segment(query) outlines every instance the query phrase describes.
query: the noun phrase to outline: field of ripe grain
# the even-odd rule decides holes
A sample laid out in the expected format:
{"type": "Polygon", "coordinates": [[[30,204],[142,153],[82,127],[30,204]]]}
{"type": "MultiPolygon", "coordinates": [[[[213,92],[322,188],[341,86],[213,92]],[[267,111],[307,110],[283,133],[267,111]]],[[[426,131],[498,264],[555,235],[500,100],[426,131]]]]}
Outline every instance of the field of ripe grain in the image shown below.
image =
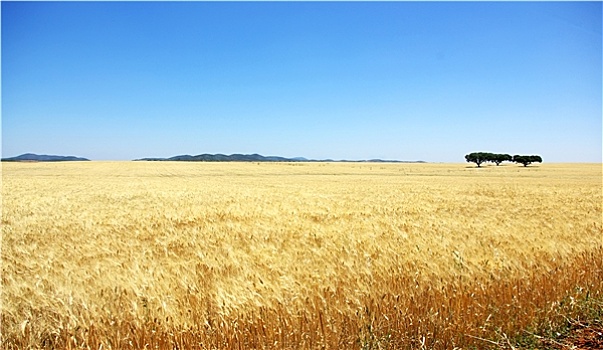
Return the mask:
{"type": "Polygon", "coordinates": [[[3,349],[44,348],[139,349],[145,348],[244,349],[270,348],[281,349],[441,349],[510,346],[523,332],[545,332],[569,320],[580,320],[588,311],[603,308],[602,164],[548,164],[526,167],[514,165],[490,166],[478,169],[466,164],[96,162],[59,163],[2,163],[2,248],[1,339],[3,349]]]}

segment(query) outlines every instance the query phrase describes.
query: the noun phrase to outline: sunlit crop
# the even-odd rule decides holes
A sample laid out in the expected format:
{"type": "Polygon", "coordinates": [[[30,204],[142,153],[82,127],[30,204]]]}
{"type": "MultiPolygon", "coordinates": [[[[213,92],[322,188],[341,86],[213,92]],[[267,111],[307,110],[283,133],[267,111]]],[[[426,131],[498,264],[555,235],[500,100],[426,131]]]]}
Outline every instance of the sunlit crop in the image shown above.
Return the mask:
{"type": "Polygon", "coordinates": [[[1,340],[4,349],[43,348],[141,349],[146,348],[252,349],[259,348],[292,349],[317,348],[338,349],[425,348],[442,349],[497,346],[526,331],[537,331],[582,315],[582,304],[603,299],[602,164],[545,164],[533,166],[503,165],[478,168],[465,164],[109,162],[70,162],[62,163],[2,163],[2,243],[1,340]]]}

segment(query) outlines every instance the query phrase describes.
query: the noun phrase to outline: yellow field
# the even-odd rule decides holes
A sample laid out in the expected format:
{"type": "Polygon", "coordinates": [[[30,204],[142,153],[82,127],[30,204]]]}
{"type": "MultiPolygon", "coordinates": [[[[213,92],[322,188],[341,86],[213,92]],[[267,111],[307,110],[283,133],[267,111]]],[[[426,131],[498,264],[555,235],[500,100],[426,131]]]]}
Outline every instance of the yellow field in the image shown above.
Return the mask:
{"type": "Polygon", "coordinates": [[[585,306],[602,307],[603,281],[602,164],[545,164],[527,167],[512,165],[490,166],[478,169],[466,164],[272,163],[98,162],[68,162],[64,163],[2,163],[2,347],[7,349],[36,348],[215,348],[219,349],[282,348],[289,349],[312,348],[411,348],[498,347],[526,331],[538,331],[581,316],[585,306]]]}

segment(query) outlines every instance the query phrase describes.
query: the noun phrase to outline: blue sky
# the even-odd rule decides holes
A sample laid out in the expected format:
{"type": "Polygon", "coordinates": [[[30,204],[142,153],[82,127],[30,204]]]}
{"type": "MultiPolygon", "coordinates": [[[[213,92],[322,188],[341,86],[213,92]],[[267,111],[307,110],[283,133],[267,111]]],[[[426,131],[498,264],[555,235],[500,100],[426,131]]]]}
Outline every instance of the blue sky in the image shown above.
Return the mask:
{"type": "Polygon", "coordinates": [[[542,155],[545,162],[602,162],[602,2],[83,2],[2,2],[2,157],[11,157],[25,152],[81,156],[96,160],[125,160],[143,157],[209,153],[255,153],[293,157],[348,159],[376,158],[441,162],[463,162],[465,153],[483,151],[542,155]]]}

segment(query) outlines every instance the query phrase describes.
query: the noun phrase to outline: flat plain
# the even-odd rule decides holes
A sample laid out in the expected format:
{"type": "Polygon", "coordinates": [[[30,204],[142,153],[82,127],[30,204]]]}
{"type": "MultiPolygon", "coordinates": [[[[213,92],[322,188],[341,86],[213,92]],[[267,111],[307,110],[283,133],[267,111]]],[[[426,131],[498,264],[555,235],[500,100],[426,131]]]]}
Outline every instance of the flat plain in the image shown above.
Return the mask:
{"type": "Polygon", "coordinates": [[[303,349],[319,348],[398,349],[430,349],[519,347],[525,334],[546,334],[571,321],[580,321],[603,307],[602,164],[546,164],[525,167],[513,164],[477,168],[468,164],[332,163],[91,162],[2,163],[2,245],[1,342],[4,349],[53,348],[303,349]]]}

